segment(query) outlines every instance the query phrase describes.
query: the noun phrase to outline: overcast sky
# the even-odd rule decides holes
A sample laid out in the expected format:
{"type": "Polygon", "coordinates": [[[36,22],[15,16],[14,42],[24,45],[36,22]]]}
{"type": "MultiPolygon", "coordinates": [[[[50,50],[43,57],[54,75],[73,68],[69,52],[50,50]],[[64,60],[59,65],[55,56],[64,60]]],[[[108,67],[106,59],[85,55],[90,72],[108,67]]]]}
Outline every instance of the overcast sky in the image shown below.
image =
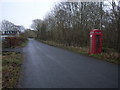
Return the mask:
{"type": "MultiPolygon", "coordinates": [[[[44,15],[47,15],[54,6],[56,2],[57,3],[61,1],[65,1],[63,0],[0,0],[0,23],[3,20],[7,20],[15,24],[16,25],[22,25],[26,28],[30,28],[31,23],[32,25],[32,20],[37,19],[42,19],[46,16],[44,15]]],[[[73,0],[71,1],[75,1],[77,0],[73,0]]],[[[90,0],[86,0],[88,1],[90,0]]]]}
{"type": "Polygon", "coordinates": [[[26,28],[29,28],[32,23],[32,20],[37,19],[43,19],[47,13],[49,13],[52,8],[54,7],[55,3],[57,3],[61,0],[0,0],[0,21],[5,20],[7,20],[15,24],[16,25],[22,25],[26,28]]]}

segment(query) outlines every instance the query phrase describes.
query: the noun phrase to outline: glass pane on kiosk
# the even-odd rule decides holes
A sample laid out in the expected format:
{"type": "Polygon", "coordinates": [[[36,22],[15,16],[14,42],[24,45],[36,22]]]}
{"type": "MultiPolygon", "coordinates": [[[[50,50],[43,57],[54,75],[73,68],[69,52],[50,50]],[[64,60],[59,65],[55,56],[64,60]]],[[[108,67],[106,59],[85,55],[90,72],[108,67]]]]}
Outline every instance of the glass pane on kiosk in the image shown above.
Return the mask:
{"type": "Polygon", "coordinates": [[[98,50],[100,47],[100,35],[96,35],[96,49],[98,50]]]}

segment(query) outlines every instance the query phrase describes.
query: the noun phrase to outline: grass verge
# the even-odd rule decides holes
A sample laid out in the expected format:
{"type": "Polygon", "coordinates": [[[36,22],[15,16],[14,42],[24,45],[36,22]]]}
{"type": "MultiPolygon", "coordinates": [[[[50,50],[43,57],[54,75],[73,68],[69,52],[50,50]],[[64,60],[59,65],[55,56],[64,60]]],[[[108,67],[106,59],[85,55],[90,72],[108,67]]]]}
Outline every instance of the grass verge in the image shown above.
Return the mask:
{"type": "Polygon", "coordinates": [[[102,60],[106,61],[111,63],[120,64],[120,58],[118,53],[116,52],[109,52],[111,51],[107,52],[103,52],[100,54],[95,54],[89,55],[88,52],[88,48],[86,47],[78,47],[70,46],[66,46],[63,44],[59,44],[55,42],[51,41],[47,41],[39,40],[39,41],[49,45],[61,48],[71,51],[77,53],[82,54],[88,56],[89,56],[102,60]]]}
{"type": "Polygon", "coordinates": [[[22,54],[21,53],[11,52],[3,52],[2,55],[2,88],[17,88],[18,83],[20,75],[21,68],[22,62],[22,54]]]}
{"type": "Polygon", "coordinates": [[[20,48],[21,46],[21,48],[24,47],[27,45],[28,41],[28,39],[27,39],[19,45],[15,47],[17,47],[20,48]]]}

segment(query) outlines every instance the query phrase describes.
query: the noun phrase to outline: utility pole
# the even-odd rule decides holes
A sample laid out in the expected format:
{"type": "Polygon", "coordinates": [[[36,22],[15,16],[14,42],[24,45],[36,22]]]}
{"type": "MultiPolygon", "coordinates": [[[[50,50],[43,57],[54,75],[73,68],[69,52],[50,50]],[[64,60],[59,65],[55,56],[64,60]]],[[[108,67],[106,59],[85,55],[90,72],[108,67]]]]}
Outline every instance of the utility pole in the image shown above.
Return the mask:
{"type": "Polygon", "coordinates": [[[100,30],[102,30],[102,18],[103,14],[102,9],[103,0],[100,0],[100,30]]]}
{"type": "Polygon", "coordinates": [[[117,39],[118,43],[118,52],[120,55],[120,0],[118,3],[118,24],[117,22],[118,26],[118,41],[117,39]]]}

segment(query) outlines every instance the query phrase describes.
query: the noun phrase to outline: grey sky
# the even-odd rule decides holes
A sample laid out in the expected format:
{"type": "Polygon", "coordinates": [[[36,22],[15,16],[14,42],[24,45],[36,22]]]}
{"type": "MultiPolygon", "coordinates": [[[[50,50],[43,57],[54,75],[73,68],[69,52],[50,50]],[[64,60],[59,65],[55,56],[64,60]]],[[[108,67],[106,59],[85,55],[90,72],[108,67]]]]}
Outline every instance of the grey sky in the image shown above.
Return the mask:
{"type": "Polygon", "coordinates": [[[2,21],[4,19],[9,21],[17,25],[22,25],[26,27],[24,28],[29,28],[32,23],[32,20],[35,19],[43,19],[48,12],[54,7],[55,3],[59,2],[61,0],[0,0],[0,21],[2,21]]]}

